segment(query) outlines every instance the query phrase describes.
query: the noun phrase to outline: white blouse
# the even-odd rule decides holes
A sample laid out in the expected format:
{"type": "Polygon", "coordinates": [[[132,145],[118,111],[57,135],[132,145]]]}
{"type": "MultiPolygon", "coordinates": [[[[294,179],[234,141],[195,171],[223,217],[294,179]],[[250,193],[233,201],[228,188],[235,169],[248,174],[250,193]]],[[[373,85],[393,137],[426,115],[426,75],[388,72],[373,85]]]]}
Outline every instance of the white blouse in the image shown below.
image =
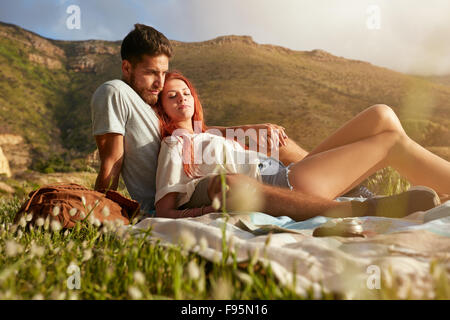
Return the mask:
{"type": "MultiPolygon", "coordinates": [[[[178,207],[188,202],[194,191],[196,186],[203,178],[220,174],[221,170],[227,173],[236,173],[243,174],[261,181],[260,173],[258,166],[260,162],[257,152],[244,149],[238,142],[206,132],[202,133],[187,134],[187,137],[175,136],[169,136],[163,139],[160,150],[156,178],[156,190],[155,203],[157,202],[167,194],[174,192],[178,193],[176,206],[178,207]],[[194,170],[195,178],[190,177],[184,172],[183,165],[183,145],[190,143],[189,139],[193,139],[194,153],[194,170]]],[[[186,159],[192,159],[189,153],[186,159]]]]}

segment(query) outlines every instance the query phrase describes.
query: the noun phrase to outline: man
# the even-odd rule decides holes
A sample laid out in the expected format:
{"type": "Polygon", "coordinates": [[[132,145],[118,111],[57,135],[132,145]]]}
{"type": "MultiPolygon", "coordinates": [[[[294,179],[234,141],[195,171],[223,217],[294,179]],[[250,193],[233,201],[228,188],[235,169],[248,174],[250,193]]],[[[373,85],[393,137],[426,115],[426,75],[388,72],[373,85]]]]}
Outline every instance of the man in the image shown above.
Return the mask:
{"type": "MultiPolygon", "coordinates": [[[[143,211],[150,214],[154,209],[156,169],[161,140],[158,119],[151,106],[157,102],[158,96],[164,85],[165,75],[168,71],[172,50],[170,42],[163,34],[148,26],[136,24],[134,29],[124,39],[121,46],[122,66],[122,80],[114,80],[106,82],[97,89],[91,100],[93,131],[99,151],[101,162],[100,170],[95,185],[95,190],[117,189],[120,173],[123,178],[131,197],[139,202],[143,211]]],[[[227,177],[231,189],[243,181],[257,189],[266,203],[262,211],[275,215],[288,215],[299,221],[326,212],[330,215],[344,216],[368,214],[374,210],[372,204],[369,211],[368,203],[362,206],[358,203],[343,203],[302,194],[260,184],[238,175],[227,177]]],[[[280,161],[287,164],[303,159],[308,153],[286,137],[283,127],[271,124],[260,124],[235,127],[231,129],[278,129],[276,138],[280,140],[279,157],[280,161]]],[[[212,183],[207,191],[212,194],[217,191],[217,183],[212,183]]],[[[225,133],[225,127],[214,127],[225,133]]]]}

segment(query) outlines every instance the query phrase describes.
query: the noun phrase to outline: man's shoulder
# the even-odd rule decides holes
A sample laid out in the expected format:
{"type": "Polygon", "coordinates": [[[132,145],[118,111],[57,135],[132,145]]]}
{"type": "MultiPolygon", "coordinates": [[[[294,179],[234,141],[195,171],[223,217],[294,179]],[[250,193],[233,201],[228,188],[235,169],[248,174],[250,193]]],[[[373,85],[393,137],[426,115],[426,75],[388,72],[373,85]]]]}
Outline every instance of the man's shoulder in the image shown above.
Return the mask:
{"type": "Polygon", "coordinates": [[[115,104],[116,100],[121,105],[133,106],[143,104],[144,102],[138,94],[127,83],[122,80],[114,79],[105,82],[98,87],[92,96],[91,105],[95,106],[99,106],[103,107],[107,101],[108,104],[112,103],[115,104]]]}
{"type": "Polygon", "coordinates": [[[128,92],[133,89],[126,83],[122,80],[118,79],[113,79],[115,80],[110,80],[105,82],[98,87],[94,94],[95,95],[100,93],[107,94],[111,94],[124,92],[128,92]]]}

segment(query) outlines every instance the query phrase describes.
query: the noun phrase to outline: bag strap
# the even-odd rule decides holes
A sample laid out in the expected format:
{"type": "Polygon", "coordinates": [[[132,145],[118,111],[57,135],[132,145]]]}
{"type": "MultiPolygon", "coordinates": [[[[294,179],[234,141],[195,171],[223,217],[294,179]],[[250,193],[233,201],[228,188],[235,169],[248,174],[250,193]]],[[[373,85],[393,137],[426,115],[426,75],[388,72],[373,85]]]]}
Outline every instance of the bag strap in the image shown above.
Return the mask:
{"type": "Polygon", "coordinates": [[[118,192],[113,190],[108,190],[106,193],[106,198],[107,198],[115,202],[125,209],[126,213],[128,214],[128,218],[131,219],[140,211],[140,205],[137,201],[129,199],[123,196],[118,192]]]}

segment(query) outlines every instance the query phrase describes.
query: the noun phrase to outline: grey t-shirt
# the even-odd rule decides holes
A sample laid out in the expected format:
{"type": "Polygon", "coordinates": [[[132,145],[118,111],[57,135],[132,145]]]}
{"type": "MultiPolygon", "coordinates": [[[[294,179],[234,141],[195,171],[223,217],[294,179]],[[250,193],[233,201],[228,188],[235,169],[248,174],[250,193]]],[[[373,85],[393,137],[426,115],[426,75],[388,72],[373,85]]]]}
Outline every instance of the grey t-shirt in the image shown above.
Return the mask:
{"type": "Polygon", "coordinates": [[[117,133],[124,136],[124,159],[121,174],[131,197],[140,203],[142,210],[147,211],[154,210],[154,205],[156,189],[156,173],[159,149],[161,140],[158,117],[151,107],[127,84],[121,80],[111,80],[101,85],[94,93],[91,102],[93,136],[109,133],[117,133]]]}

